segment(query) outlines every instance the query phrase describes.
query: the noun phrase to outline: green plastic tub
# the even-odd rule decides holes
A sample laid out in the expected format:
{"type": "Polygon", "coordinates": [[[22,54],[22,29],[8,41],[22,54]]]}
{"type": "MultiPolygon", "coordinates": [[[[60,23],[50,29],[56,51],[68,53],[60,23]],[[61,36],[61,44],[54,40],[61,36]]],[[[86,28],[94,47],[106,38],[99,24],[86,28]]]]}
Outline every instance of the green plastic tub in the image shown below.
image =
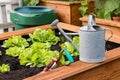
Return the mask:
{"type": "Polygon", "coordinates": [[[29,6],[23,6],[25,7],[21,7],[14,9],[15,10],[11,11],[10,16],[11,21],[15,24],[15,30],[23,29],[25,28],[41,25],[48,24],[55,20],[56,18],[56,12],[52,9],[50,7],[44,6],[31,6],[33,7],[29,6]]]}

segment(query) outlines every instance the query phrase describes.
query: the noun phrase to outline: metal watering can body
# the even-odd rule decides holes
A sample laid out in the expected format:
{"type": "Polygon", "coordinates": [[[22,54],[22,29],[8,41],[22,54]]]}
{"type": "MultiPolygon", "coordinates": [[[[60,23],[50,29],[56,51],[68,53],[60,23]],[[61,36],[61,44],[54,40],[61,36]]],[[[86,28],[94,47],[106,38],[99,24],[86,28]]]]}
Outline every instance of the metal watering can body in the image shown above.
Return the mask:
{"type": "Polygon", "coordinates": [[[80,42],[80,47],[79,47],[68,37],[68,33],[65,33],[63,29],[62,31],[62,29],[58,24],[59,20],[57,19],[51,23],[51,26],[56,26],[57,28],[63,35],[75,48],[80,54],[79,57],[80,61],[91,63],[95,63],[104,61],[106,59],[105,54],[105,42],[111,38],[113,34],[113,32],[109,29],[101,26],[97,26],[95,21],[95,17],[93,15],[89,15],[88,18],[88,26],[86,26],[80,27],[79,32],[80,33],[69,33],[69,35],[74,35],[78,34],[80,39],[79,38],[80,42]],[[109,38],[106,41],[105,38],[105,33],[106,29],[110,30],[111,34],[109,38]]]}
{"type": "MultiPolygon", "coordinates": [[[[106,51],[105,48],[105,42],[106,42],[105,38],[105,34],[106,28],[101,26],[97,26],[95,21],[95,17],[93,15],[89,15],[88,18],[88,26],[86,26],[80,27],[79,31],[80,41],[80,45],[79,49],[80,51],[80,55],[79,57],[80,61],[91,63],[101,62],[105,60],[106,59],[105,52],[106,51]]],[[[110,39],[111,38],[113,33],[112,32],[110,29],[111,34],[109,38],[107,39],[110,39]]]]}
{"type": "Polygon", "coordinates": [[[105,30],[95,31],[85,31],[81,29],[83,28],[80,28],[79,37],[80,35],[80,49],[79,47],[80,51],[80,55],[79,59],[82,61],[87,62],[100,62],[105,60],[105,35],[104,37],[105,33],[105,30]]]}

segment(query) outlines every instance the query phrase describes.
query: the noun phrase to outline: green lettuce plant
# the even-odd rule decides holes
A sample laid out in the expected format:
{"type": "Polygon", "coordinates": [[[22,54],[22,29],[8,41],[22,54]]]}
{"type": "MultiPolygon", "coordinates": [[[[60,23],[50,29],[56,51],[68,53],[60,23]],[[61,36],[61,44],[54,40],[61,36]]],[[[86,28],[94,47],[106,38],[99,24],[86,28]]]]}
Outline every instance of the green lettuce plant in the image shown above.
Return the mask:
{"type": "Polygon", "coordinates": [[[19,56],[24,50],[26,48],[22,47],[18,47],[14,46],[16,47],[11,47],[6,50],[6,55],[10,56],[15,57],[19,56]]]}
{"type": "MultiPolygon", "coordinates": [[[[78,56],[79,55],[79,51],[78,53],[77,51],[74,47],[70,42],[67,41],[61,44],[61,46],[62,49],[65,48],[70,52],[72,56],[78,56]]],[[[73,42],[79,47],[79,37],[78,36],[74,36],[73,38],[73,42]]]]}
{"type": "Polygon", "coordinates": [[[10,70],[10,68],[9,64],[2,64],[0,67],[0,73],[7,72],[11,71],[10,70]]]}
{"type": "MultiPolygon", "coordinates": [[[[33,67],[44,67],[48,65],[52,59],[53,58],[54,58],[58,59],[59,57],[59,52],[56,50],[53,51],[50,49],[52,45],[54,45],[58,43],[58,41],[60,41],[59,37],[57,37],[53,31],[49,29],[50,30],[46,30],[38,29],[34,31],[33,34],[29,34],[29,38],[27,40],[21,36],[14,36],[9,38],[3,42],[3,45],[6,49],[7,47],[6,51],[6,55],[14,57],[17,57],[19,60],[20,65],[23,65],[33,67]],[[32,42],[30,46],[28,42],[29,41],[31,41],[32,42]]],[[[60,61],[62,64],[63,65],[69,64],[69,61],[65,61],[65,59],[63,55],[60,61]]],[[[75,41],[77,42],[76,38],[75,41]]]]}
{"type": "Polygon", "coordinates": [[[48,65],[52,59],[53,57],[57,59],[58,59],[59,55],[59,52],[57,51],[51,51],[50,48],[50,44],[46,43],[42,43],[36,42],[35,43],[34,42],[32,46],[31,44],[31,47],[25,49],[24,52],[21,53],[19,57],[20,63],[20,65],[24,65],[33,67],[37,66],[35,67],[43,67],[48,65]]]}
{"type": "Polygon", "coordinates": [[[60,41],[59,37],[56,36],[54,32],[50,29],[48,30],[36,29],[33,34],[29,34],[30,39],[29,37],[28,41],[36,42],[47,43],[51,43],[49,44],[54,45],[58,43],[58,41],[60,41]]]}
{"type": "Polygon", "coordinates": [[[25,47],[29,46],[29,45],[26,39],[21,36],[13,36],[11,37],[7,40],[4,41],[2,46],[8,48],[17,46],[18,47],[25,47]]]}

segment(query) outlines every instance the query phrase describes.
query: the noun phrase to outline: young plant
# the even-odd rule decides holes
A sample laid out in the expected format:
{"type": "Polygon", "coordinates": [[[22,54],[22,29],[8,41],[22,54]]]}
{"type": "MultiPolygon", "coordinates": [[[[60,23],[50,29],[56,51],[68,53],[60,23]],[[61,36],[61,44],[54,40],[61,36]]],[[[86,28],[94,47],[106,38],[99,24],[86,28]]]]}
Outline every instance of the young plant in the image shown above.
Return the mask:
{"type": "Polygon", "coordinates": [[[82,16],[83,16],[87,15],[88,5],[88,0],[83,0],[82,2],[81,0],[81,5],[79,9],[82,16]]]}
{"type": "Polygon", "coordinates": [[[22,47],[18,47],[14,46],[16,47],[10,47],[10,48],[6,50],[6,55],[10,56],[15,57],[19,56],[24,50],[26,48],[22,47]]]}
{"type": "MultiPolygon", "coordinates": [[[[61,44],[61,47],[62,49],[65,48],[70,52],[72,56],[78,56],[79,55],[79,51],[78,53],[77,51],[71,43],[67,41],[68,42],[63,42],[65,43],[61,44]]],[[[79,47],[79,37],[78,36],[74,36],[73,38],[73,42],[79,47]]]]}
{"type": "Polygon", "coordinates": [[[111,20],[113,15],[118,15],[120,12],[119,13],[120,5],[120,0],[95,0],[96,8],[96,14],[98,18],[101,18],[111,20]],[[112,6],[111,7],[111,5],[112,5],[112,6]]]}
{"type": "Polygon", "coordinates": [[[8,48],[17,46],[18,47],[25,47],[29,46],[29,45],[26,39],[24,38],[21,37],[23,36],[13,36],[7,40],[4,41],[2,46],[8,48]]]}
{"type": "Polygon", "coordinates": [[[0,73],[6,72],[10,71],[10,67],[9,64],[2,64],[0,67],[0,73]]]}
{"type": "Polygon", "coordinates": [[[19,57],[20,63],[20,65],[24,65],[32,67],[36,67],[34,66],[39,67],[44,67],[48,65],[52,59],[53,58],[54,58],[58,59],[59,55],[59,52],[57,51],[51,51],[50,48],[50,44],[48,43],[44,43],[36,42],[32,44],[30,48],[26,48],[23,53],[21,53],[19,57]]]}
{"type": "Polygon", "coordinates": [[[29,37],[28,41],[32,41],[33,43],[36,42],[47,43],[51,43],[49,44],[54,45],[58,43],[58,41],[60,41],[59,37],[55,36],[55,33],[50,29],[48,30],[36,29],[33,34],[29,34],[30,38],[29,37]]]}

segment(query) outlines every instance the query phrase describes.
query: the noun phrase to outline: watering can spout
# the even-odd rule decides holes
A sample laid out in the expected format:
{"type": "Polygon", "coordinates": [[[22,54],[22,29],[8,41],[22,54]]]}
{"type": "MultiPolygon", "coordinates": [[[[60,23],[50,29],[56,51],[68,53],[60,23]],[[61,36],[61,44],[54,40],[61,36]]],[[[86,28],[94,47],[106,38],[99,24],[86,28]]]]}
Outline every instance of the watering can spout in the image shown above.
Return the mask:
{"type": "Polygon", "coordinates": [[[63,30],[58,24],[59,20],[58,19],[54,20],[51,24],[51,26],[56,26],[57,28],[68,41],[75,47],[75,48],[79,53],[79,48],[67,35],[63,30]]]}

